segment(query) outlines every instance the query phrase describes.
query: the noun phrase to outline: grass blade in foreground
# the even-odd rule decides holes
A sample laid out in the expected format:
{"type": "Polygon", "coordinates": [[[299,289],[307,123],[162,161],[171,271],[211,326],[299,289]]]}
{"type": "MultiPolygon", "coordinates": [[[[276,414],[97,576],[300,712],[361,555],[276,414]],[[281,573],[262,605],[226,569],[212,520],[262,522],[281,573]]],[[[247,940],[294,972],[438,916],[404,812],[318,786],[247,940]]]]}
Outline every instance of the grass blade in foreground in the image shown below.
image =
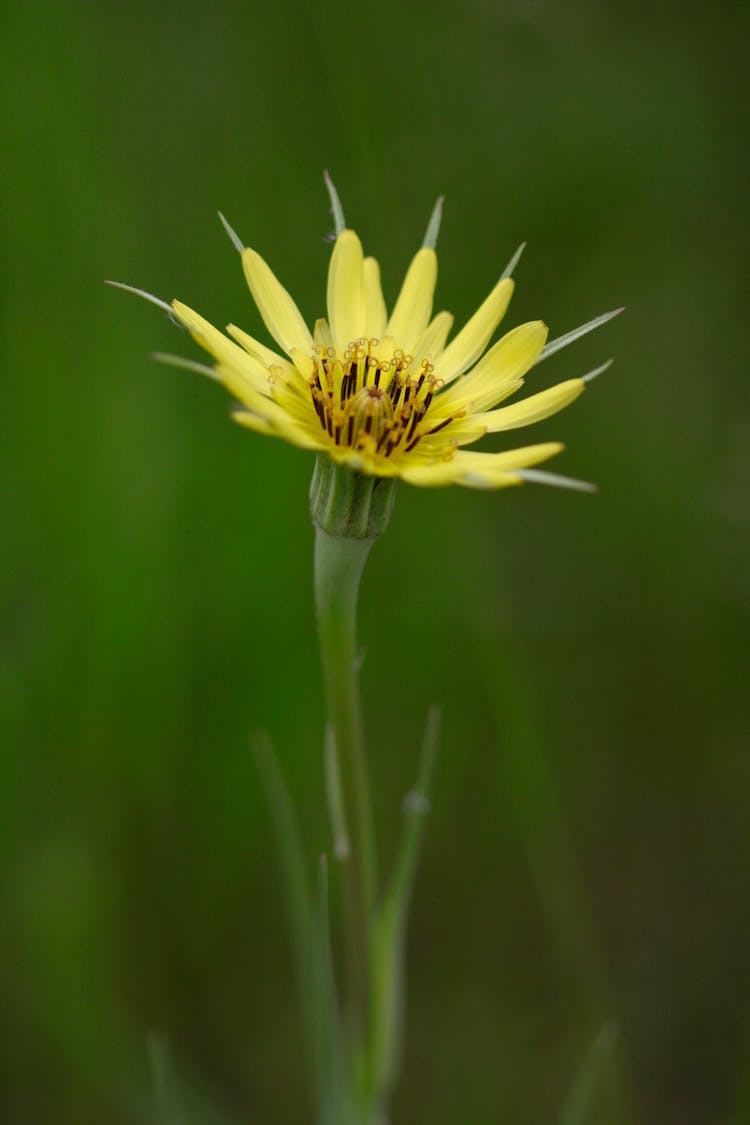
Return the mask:
{"type": "Polygon", "coordinates": [[[313,957],[312,972],[316,1042],[316,1071],[318,1086],[318,1125],[351,1125],[356,1120],[352,1113],[351,1100],[347,1079],[347,1071],[330,940],[328,870],[326,856],[321,856],[319,869],[313,940],[313,957]]]}
{"type": "Polygon", "coordinates": [[[153,1102],[149,1098],[149,1105],[143,1112],[139,1109],[134,1116],[130,1111],[126,1119],[140,1122],[144,1125],[253,1125],[253,1120],[243,1116],[242,1120],[217,1105],[213,1096],[196,1080],[196,1076],[176,1064],[166,1035],[155,1032],[149,1035],[147,1043],[149,1060],[156,1105],[156,1115],[154,1115],[153,1102]]]}
{"type": "Polygon", "coordinates": [[[250,740],[267,802],[271,811],[276,838],[290,924],[293,957],[308,1038],[312,1043],[314,1034],[314,1001],[309,969],[309,953],[313,928],[312,898],[305,863],[305,857],[296,813],[269,736],[262,732],[256,732],[250,740]]]}
{"type": "Polygon", "coordinates": [[[405,825],[393,875],[374,924],[373,987],[374,999],[372,1057],[371,1061],[374,1104],[378,1109],[387,1106],[401,1067],[405,1006],[405,952],[408,916],[416,870],[429,802],[428,797],[439,733],[440,709],[433,706],[429,713],[421,752],[417,783],[404,802],[405,825]]]}
{"type": "Polygon", "coordinates": [[[157,1105],[157,1125],[187,1125],[187,1121],[178,1104],[177,1084],[174,1075],[168,1043],[163,1035],[155,1033],[148,1037],[148,1051],[157,1105]]]}
{"type": "Polygon", "coordinates": [[[586,1058],[576,1078],[560,1120],[560,1125],[595,1125],[591,1115],[592,1103],[603,1072],[611,1057],[617,1038],[617,1027],[612,1023],[606,1023],[593,1042],[586,1058]]]}

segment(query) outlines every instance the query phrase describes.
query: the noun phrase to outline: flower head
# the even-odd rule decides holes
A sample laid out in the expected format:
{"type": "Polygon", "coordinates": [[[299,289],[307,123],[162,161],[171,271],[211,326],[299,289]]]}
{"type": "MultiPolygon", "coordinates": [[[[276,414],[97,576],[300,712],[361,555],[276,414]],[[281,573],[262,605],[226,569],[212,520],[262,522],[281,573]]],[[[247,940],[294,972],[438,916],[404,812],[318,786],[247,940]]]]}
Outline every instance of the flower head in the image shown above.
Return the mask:
{"type": "Polygon", "coordinates": [[[499,405],[523,387],[527,373],[550,353],[616,314],[607,314],[548,345],[546,325],[538,319],[513,328],[486,350],[510,302],[514,284],[510,276],[518,254],[476,312],[448,343],[454,317],[444,310],[433,316],[433,298],[437,277],[436,239],[442,201],[438,201],[424,242],[409,266],[398,297],[389,314],[383,295],[377,259],[365,255],[358,234],[345,226],[336,191],[328,181],[338,228],[327,277],[327,318],[317,320],[311,332],[294,301],[259,253],[243,244],[225,223],[241,255],[246,280],[264,323],[279,349],[275,351],[231,323],[223,334],[182,301],[171,302],[171,312],[215,361],[213,373],[238,402],[232,418],[248,428],[327,455],[334,461],[370,475],[402,479],[422,487],[454,484],[493,489],[532,479],[575,487],[589,486],[531,469],[563,449],[559,442],[546,442],[498,453],[469,451],[462,448],[491,433],[519,428],[548,417],[574,401],[599,369],[581,378],[570,379],[509,405],[499,405]]]}

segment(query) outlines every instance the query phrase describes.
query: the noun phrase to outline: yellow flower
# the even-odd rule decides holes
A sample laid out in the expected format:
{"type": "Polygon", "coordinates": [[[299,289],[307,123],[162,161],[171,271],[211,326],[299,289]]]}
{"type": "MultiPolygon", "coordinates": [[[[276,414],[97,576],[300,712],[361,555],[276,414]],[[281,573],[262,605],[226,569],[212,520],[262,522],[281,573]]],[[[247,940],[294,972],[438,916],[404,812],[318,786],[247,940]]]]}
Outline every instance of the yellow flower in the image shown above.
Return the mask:
{"type": "Polygon", "coordinates": [[[489,433],[515,429],[546,418],[573,402],[602,367],[581,378],[572,378],[508,406],[499,405],[522,387],[527,373],[546,356],[615,314],[607,314],[548,345],[546,324],[538,320],[515,326],[486,351],[513,293],[512,263],[470,320],[448,343],[453,319],[448,311],[431,315],[438,269],[435,245],[442,201],[438,201],[425,241],[411,263],[390,315],[382,293],[378,261],[364,254],[358,234],[345,227],[336,191],[328,180],[338,230],[327,276],[327,319],[319,319],[311,332],[292,298],[257,251],[245,247],[225,223],[241,255],[246,280],[262,318],[279,349],[273,350],[230,323],[226,336],[180,300],[171,302],[171,312],[216,362],[213,370],[187,363],[218,378],[239,403],[231,416],[245,427],[327,455],[334,461],[370,475],[399,478],[421,487],[455,484],[492,489],[534,480],[582,488],[591,486],[531,469],[565,448],[558,442],[547,442],[499,453],[467,451],[462,448],[489,433]]]}

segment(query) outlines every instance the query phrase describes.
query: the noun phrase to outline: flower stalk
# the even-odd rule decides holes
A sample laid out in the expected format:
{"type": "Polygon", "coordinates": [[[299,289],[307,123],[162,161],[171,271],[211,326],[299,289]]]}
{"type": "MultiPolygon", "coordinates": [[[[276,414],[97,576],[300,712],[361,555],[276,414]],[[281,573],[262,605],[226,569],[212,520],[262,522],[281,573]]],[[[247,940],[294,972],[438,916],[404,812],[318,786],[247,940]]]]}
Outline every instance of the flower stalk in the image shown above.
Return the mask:
{"type": "Polygon", "coordinates": [[[371,1020],[372,938],[377,889],[376,849],[360,700],[356,638],[356,609],[361,576],[374,540],[388,525],[393,502],[393,481],[366,476],[319,457],[311,488],[311,508],[315,530],[315,598],[329,722],[329,735],[326,748],[326,771],[336,856],[343,865],[345,877],[345,932],[347,975],[346,1020],[354,1082],[360,1093],[360,1103],[367,1098],[366,1061],[371,1020]]]}

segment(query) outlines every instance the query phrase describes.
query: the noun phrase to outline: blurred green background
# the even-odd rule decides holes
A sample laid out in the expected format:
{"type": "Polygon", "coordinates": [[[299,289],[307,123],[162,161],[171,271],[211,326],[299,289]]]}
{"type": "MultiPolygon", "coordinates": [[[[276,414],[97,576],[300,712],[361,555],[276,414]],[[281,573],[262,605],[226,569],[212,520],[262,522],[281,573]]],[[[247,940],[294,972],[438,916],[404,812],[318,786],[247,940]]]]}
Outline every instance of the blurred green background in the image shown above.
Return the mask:
{"type": "Polygon", "coordinates": [[[311,597],[310,456],[229,424],[227,398],[209,383],[149,362],[153,349],[198,353],[156,310],[101,284],[109,276],[187,301],[215,322],[263,332],[216,209],[273,264],[310,319],[322,313],[330,218],[320,172],[331,169],[350,221],[380,260],[390,300],[438,193],[446,193],[438,300],[461,319],[474,310],[521,239],[529,240],[507,325],[542,316],[556,335],[619,303],[628,313],[540,368],[538,386],[581,373],[614,354],[617,363],[574,408],[529,432],[529,440],[564,439],[569,449],[551,468],[600,483],[595,497],[530,487],[494,494],[400,488],[392,528],[373,553],[363,587],[364,696],[384,863],[392,856],[427,705],[444,706],[443,742],[411,933],[408,1049],[393,1125],[555,1124],[579,1065],[605,1023],[620,1029],[589,1120],[600,1125],[739,1125],[750,1120],[748,679],[750,418],[744,338],[747,262],[746,7],[492,0],[163,3],[40,2],[7,6],[3,17],[2,330],[3,605],[0,679],[2,802],[2,1120],[17,1125],[158,1125],[146,1043],[166,1036],[181,1076],[184,1124],[283,1125],[311,1120],[273,836],[247,741],[253,728],[271,731],[303,819],[311,860],[328,847],[320,763],[323,710],[311,597]]]}

